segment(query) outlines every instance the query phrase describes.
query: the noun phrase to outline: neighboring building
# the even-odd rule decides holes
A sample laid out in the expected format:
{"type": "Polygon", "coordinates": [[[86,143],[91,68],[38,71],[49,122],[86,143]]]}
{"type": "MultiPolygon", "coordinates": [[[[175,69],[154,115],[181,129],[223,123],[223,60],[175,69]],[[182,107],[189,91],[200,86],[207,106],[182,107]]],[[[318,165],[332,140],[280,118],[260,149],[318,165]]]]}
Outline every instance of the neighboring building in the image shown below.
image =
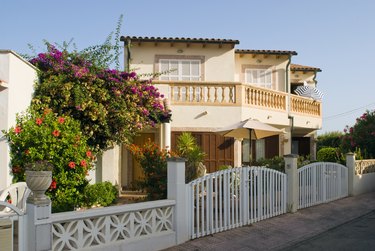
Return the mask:
{"type": "MultiPolygon", "coordinates": [[[[209,172],[216,171],[219,166],[224,164],[237,166],[249,161],[249,155],[247,150],[249,146],[249,140],[225,138],[213,132],[216,129],[250,118],[269,124],[284,131],[283,135],[252,141],[253,157],[258,158],[268,158],[293,153],[315,157],[316,132],[322,126],[321,102],[293,94],[294,89],[305,82],[312,86],[316,86],[316,73],[322,71],[318,68],[292,64],[291,58],[298,54],[294,51],[266,50],[244,50],[234,48],[239,44],[239,40],[216,39],[141,37],[121,37],[125,44],[125,62],[130,62],[129,68],[134,70],[139,74],[159,73],[165,72],[152,82],[169,98],[172,111],[171,134],[171,146],[174,150],[176,138],[180,133],[185,131],[192,132],[200,145],[207,155],[205,164],[209,172]]],[[[132,166],[131,156],[124,149],[120,168],[122,172],[121,179],[123,185],[129,185],[131,181],[137,178],[137,171],[132,166]]],[[[155,129],[142,135],[134,140],[138,143],[142,143],[148,137],[157,142],[161,142],[161,130],[155,129]]]]}
{"type": "Polygon", "coordinates": [[[10,185],[12,181],[9,164],[10,162],[9,150],[7,142],[1,130],[8,130],[10,127],[15,125],[16,119],[16,114],[25,111],[30,104],[33,91],[33,86],[37,77],[36,68],[12,50],[0,50],[0,191],[10,185]]]}

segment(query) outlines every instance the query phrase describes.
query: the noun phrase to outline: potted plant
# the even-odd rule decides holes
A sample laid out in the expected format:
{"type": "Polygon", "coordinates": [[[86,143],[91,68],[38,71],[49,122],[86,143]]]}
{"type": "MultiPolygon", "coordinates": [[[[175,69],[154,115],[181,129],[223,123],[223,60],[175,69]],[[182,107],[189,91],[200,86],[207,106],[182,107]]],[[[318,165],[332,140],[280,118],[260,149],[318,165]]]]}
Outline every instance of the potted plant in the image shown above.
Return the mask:
{"type": "Polygon", "coordinates": [[[28,197],[27,202],[37,205],[44,205],[50,203],[50,198],[45,195],[46,190],[50,187],[52,180],[52,175],[53,165],[49,161],[45,160],[39,160],[34,162],[25,164],[25,169],[26,183],[32,192],[32,196],[28,197]]]}

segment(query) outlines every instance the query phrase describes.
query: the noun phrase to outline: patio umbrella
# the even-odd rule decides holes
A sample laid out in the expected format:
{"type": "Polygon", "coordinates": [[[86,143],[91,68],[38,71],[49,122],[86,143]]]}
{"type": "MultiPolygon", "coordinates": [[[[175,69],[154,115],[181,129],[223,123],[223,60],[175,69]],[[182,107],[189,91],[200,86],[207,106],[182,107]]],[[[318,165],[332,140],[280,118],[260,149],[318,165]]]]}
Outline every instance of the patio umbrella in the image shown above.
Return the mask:
{"type": "Polygon", "coordinates": [[[246,138],[250,140],[249,154],[252,156],[251,147],[251,139],[259,139],[280,134],[282,133],[282,130],[256,120],[249,119],[218,129],[213,131],[225,137],[246,138]]]}
{"type": "Polygon", "coordinates": [[[321,91],[314,87],[306,85],[302,86],[298,86],[295,90],[294,92],[299,95],[302,96],[312,98],[315,100],[320,100],[323,98],[323,94],[321,91]]]}

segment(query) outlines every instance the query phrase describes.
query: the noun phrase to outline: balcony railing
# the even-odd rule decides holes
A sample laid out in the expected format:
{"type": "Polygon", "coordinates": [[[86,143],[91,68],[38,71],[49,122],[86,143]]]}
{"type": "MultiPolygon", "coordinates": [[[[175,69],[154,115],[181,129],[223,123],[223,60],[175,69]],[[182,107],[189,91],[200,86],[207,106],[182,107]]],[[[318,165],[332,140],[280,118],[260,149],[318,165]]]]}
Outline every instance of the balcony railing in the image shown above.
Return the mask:
{"type": "Polygon", "coordinates": [[[242,85],[243,89],[245,93],[245,102],[243,102],[247,105],[259,107],[264,108],[286,111],[286,102],[287,94],[285,93],[275,91],[268,89],[262,88],[246,85],[242,85]]]}
{"type": "Polygon", "coordinates": [[[181,81],[177,82],[161,81],[154,81],[155,84],[162,84],[170,86],[170,101],[172,105],[207,105],[230,106],[246,106],[260,108],[270,109],[283,112],[287,112],[288,102],[290,102],[290,112],[302,115],[311,116],[321,116],[321,102],[287,93],[236,82],[195,82],[181,81]]]}
{"type": "Polygon", "coordinates": [[[291,95],[291,112],[293,113],[297,113],[306,115],[317,116],[321,116],[321,103],[320,101],[316,101],[309,98],[302,97],[294,95],[291,95]]]}
{"type": "Polygon", "coordinates": [[[159,84],[167,84],[170,86],[171,100],[170,99],[171,104],[188,105],[236,105],[236,86],[241,84],[239,83],[230,83],[208,82],[170,82],[154,81],[154,83],[159,84]]]}

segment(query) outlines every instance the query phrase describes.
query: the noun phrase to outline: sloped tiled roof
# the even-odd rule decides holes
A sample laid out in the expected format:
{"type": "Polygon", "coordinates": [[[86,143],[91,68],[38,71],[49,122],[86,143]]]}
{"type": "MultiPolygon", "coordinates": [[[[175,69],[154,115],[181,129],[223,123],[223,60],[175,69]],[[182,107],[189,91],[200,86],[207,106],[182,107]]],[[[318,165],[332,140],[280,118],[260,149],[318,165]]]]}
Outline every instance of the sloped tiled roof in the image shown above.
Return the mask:
{"type": "Polygon", "coordinates": [[[291,70],[294,71],[314,71],[321,72],[321,69],[316,67],[307,66],[296,64],[291,64],[290,67],[291,70]]]}
{"type": "Polygon", "coordinates": [[[241,49],[237,49],[236,48],[235,53],[242,54],[261,54],[278,55],[297,55],[297,53],[296,51],[280,50],[261,50],[241,49]]]}
{"type": "Polygon", "coordinates": [[[177,43],[198,43],[217,44],[239,44],[239,40],[225,39],[204,38],[195,38],[175,37],[145,37],[127,36],[123,36],[119,39],[122,41],[125,41],[130,39],[132,42],[156,42],[177,43]]]}

